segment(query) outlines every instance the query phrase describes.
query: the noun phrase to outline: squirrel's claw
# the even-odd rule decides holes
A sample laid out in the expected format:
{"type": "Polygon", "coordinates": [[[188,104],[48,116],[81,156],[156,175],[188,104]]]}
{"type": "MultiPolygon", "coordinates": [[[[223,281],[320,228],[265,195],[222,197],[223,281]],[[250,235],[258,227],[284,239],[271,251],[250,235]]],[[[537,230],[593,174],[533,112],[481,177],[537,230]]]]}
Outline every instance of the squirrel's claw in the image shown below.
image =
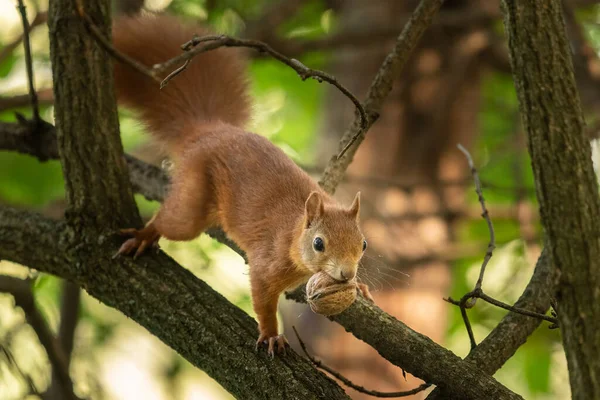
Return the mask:
{"type": "Polygon", "coordinates": [[[275,353],[283,355],[286,355],[286,347],[289,347],[289,343],[284,335],[280,333],[280,335],[270,337],[266,337],[263,335],[260,336],[256,344],[256,349],[258,350],[259,345],[267,344],[267,351],[270,356],[274,359],[275,353]]]}
{"type": "Polygon", "coordinates": [[[118,233],[122,236],[132,236],[123,243],[113,257],[114,259],[120,255],[128,255],[135,251],[132,259],[136,259],[146,251],[149,246],[158,247],[158,241],[160,236],[155,230],[149,230],[147,227],[141,230],[133,229],[135,228],[121,229],[118,233]]]}
{"type": "Polygon", "coordinates": [[[375,303],[373,298],[370,292],[368,285],[367,285],[363,283],[357,283],[357,287],[360,294],[367,300],[373,303],[375,303]]]}

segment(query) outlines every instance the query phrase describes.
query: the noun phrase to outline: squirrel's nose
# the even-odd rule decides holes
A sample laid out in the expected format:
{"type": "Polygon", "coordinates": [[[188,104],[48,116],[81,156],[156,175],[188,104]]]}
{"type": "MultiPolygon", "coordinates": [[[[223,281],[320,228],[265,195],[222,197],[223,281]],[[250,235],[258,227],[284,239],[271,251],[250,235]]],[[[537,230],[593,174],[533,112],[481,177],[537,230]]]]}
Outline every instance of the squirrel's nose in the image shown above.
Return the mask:
{"type": "Polygon", "coordinates": [[[340,271],[340,275],[343,281],[347,282],[348,281],[354,278],[355,274],[353,271],[349,272],[340,271]]]}

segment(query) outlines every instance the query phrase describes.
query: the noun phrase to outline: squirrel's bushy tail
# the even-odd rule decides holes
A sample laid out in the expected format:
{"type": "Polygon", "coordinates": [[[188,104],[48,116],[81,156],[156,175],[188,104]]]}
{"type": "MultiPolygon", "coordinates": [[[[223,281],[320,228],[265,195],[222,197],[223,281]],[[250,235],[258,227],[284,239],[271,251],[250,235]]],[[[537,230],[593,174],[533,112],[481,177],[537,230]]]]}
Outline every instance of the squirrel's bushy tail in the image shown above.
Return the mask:
{"type": "MultiPolygon", "coordinates": [[[[250,114],[250,100],[245,62],[236,49],[221,48],[203,53],[193,58],[186,70],[171,80],[165,88],[161,89],[158,83],[129,66],[115,61],[115,82],[117,97],[120,102],[138,112],[141,118],[148,126],[155,138],[172,153],[186,141],[195,135],[201,134],[200,126],[205,122],[220,121],[241,127],[248,121],[250,114]]],[[[155,16],[120,17],[114,21],[113,32],[114,46],[121,52],[150,68],[182,53],[181,45],[190,40],[195,33],[200,36],[210,34],[205,28],[187,25],[177,18],[165,15],[155,16]]]]}

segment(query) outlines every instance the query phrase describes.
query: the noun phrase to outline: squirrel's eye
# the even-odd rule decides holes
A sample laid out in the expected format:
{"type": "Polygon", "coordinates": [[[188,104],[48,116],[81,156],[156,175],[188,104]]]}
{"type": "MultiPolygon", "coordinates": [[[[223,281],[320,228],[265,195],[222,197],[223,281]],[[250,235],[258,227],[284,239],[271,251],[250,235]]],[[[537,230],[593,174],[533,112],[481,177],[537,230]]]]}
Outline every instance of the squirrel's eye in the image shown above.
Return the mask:
{"type": "Polygon", "coordinates": [[[316,237],[313,242],[313,246],[315,250],[315,251],[322,252],[324,251],[324,242],[322,238],[318,237],[316,237]]]}
{"type": "Polygon", "coordinates": [[[367,241],[365,240],[363,240],[363,253],[367,248],[367,241]]]}

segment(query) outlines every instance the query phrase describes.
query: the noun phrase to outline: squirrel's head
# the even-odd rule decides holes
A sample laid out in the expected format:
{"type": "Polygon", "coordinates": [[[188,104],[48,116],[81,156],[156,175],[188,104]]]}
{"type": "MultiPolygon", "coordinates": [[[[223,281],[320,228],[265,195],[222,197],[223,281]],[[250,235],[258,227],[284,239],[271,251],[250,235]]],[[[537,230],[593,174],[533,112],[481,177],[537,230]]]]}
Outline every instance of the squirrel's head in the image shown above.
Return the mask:
{"type": "Polygon", "coordinates": [[[355,278],[359,262],[368,245],[359,227],[360,197],[360,191],[356,196],[350,208],[343,208],[337,205],[324,204],[322,195],[317,192],[312,192],[306,201],[302,232],[299,243],[299,250],[302,263],[309,269],[314,272],[324,271],[334,279],[338,281],[347,281],[355,278]]]}

